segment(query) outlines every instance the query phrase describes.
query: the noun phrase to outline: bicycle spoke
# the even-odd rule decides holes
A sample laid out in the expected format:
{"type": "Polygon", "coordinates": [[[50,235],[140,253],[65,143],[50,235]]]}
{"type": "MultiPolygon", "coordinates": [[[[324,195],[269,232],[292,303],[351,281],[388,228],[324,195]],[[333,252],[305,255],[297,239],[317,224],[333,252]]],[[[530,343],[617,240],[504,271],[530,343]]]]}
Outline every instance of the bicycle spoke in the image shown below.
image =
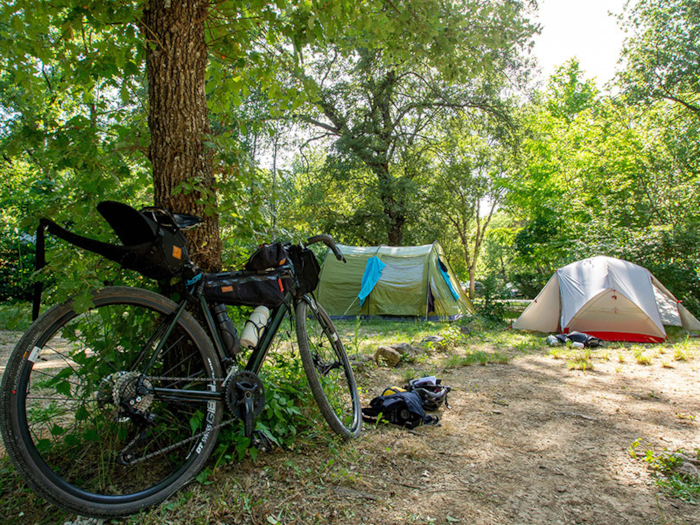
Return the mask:
{"type": "MultiPolygon", "coordinates": [[[[51,479],[40,485],[48,487],[42,494],[53,502],[66,500],[53,494],[96,494],[109,504],[135,506],[150,494],[168,494],[180,477],[193,475],[214,445],[222,411],[218,406],[213,414],[209,399],[174,400],[178,390],[195,396],[198,390],[211,393],[210,385],[215,384],[212,366],[218,362],[205,334],[188,314],[173,326],[175,307],[164,313],[152,306],[166,300],[150,292],[122,289],[126,295],[135,295],[135,302],[93,299],[94,307],[78,314],[70,306],[55,314],[57,321],[44,323],[53,330],[28,339],[33,347],[21,353],[33,355],[33,363],[23,362],[23,391],[14,396],[16,413],[20,414],[24,430],[12,439],[25,441],[29,455],[26,459],[17,451],[12,455],[30,463],[24,471],[34,471],[32,464],[41,465],[51,479]],[[173,392],[161,397],[154,390],[165,387],[173,392]],[[198,340],[192,337],[193,330],[199,330],[198,340]],[[209,345],[202,351],[202,341],[209,345]]],[[[84,499],[83,505],[93,505],[84,499]]]]}
{"type": "Polygon", "coordinates": [[[301,356],[309,383],[320,410],[332,429],[340,435],[347,438],[359,435],[361,424],[359,400],[351,366],[341,342],[330,320],[320,306],[313,303],[311,299],[304,299],[297,307],[297,331],[301,356]]]}

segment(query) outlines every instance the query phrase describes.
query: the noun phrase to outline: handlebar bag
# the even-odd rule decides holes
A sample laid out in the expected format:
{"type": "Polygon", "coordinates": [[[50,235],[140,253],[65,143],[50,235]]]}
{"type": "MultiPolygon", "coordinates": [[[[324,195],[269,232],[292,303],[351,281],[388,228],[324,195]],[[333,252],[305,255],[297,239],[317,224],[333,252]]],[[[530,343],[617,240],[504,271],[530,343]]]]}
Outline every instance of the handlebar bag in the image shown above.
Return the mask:
{"type": "Polygon", "coordinates": [[[287,268],[282,268],[264,273],[248,271],[229,272],[214,274],[205,274],[203,291],[205,298],[221,303],[235,305],[276,307],[284,303],[286,293],[291,287],[292,280],[287,268]]]}
{"type": "Polygon", "coordinates": [[[320,272],[320,267],[315,255],[310,249],[302,247],[298,245],[292,245],[287,250],[298,280],[298,288],[296,292],[297,296],[313,292],[318,287],[320,272]]]}
{"type": "Polygon", "coordinates": [[[287,257],[287,253],[282,242],[277,242],[272,244],[263,244],[254,252],[244,266],[245,270],[256,271],[263,271],[282,266],[286,261],[287,257]]]}

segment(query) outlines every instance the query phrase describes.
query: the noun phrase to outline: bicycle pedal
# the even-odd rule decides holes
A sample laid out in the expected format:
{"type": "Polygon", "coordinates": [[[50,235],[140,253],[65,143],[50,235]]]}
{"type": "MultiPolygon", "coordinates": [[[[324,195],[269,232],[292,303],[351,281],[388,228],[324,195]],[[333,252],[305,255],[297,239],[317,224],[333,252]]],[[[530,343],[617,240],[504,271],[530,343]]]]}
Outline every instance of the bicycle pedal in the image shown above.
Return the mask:
{"type": "Polygon", "coordinates": [[[255,431],[253,439],[253,446],[257,449],[262,452],[269,452],[273,450],[274,444],[263,432],[259,431],[255,431]]]}

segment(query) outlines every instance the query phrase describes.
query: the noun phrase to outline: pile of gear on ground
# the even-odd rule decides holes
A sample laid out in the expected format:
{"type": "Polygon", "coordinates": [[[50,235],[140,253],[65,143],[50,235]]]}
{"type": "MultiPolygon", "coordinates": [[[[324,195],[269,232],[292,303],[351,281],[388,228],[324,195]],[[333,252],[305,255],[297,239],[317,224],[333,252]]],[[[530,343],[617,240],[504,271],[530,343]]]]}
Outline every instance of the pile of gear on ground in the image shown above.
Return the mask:
{"type": "Polygon", "coordinates": [[[441,380],[433,376],[429,376],[411,380],[405,387],[389,387],[379,396],[371,400],[370,406],[362,409],[364,421],[375,424],[383,421],[411,429],[415,428],[421,425],[438,425],[439,421],[438,417],[433,415],[426,415],[426,411],[433,412],[438,410],[443,404],[448,408],[447,394],[451,391],[451,386],[441,385],[441,380]]]}

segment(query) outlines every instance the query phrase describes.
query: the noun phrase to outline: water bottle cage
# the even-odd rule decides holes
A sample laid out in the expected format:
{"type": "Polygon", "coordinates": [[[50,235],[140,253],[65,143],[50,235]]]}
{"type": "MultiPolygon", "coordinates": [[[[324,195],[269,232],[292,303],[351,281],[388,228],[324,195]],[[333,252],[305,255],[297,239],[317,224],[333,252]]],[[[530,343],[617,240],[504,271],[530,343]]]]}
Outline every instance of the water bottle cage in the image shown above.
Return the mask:
{"type": "Polygon", "coordinates": [[[264,329],[267,325],[267,323],[263,324],[258,324],[253,321],[253,320],[249,319],[245,321],[245,325],[249,325],[248,324],[252,325],[255,329],[258,338],[260,337],[264,329]]]}

